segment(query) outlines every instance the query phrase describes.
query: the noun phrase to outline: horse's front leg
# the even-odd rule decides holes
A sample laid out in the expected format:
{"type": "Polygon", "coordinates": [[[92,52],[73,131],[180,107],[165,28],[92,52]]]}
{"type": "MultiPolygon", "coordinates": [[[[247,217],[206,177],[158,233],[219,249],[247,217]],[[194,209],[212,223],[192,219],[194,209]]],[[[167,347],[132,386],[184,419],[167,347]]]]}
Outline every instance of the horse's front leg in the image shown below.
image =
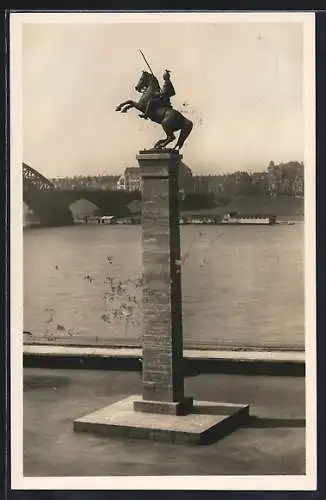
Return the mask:
{"type": "Polygon", "coordinates": [[[134,101],[130,100],[128,100],[123,102],[116,107],[116,111],[127,112],[130,108],[134,107],[134,101]]]}
{"type": "Polygon", "coordinates": [[[135,103],[132,101],[129,103],[122,109],[121,110],[122,113],[125,113],[130,109],[134,107],[135,107],[135,103]]]}

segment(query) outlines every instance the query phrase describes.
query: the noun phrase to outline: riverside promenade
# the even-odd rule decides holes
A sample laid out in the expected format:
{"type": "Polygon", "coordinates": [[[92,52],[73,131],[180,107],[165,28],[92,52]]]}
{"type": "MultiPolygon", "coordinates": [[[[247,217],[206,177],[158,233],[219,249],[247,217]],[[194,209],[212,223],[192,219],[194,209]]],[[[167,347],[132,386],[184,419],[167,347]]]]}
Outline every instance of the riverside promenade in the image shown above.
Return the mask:
{"type": "Polygon", "coordinates": [[[144,440],[122,440],[112,437],[73,432],[71,422],[77,417],[96,410],[132,394],[139,393],[141,387],[140,374],[135,371],[38,368],[24,368],[24,476],[58,476],[191,475],[272,475],[283,474],[296,475],[305,473],[305,377],[289,377],[281,376],[210,373],[186,376],[185,389],[199,399],[209,401],[249,402],[251,419],[246,425],[212,445],[192,447],[144,440]]]}
{"type": "MultiPolygon", "coordinates": [[[[143,150],[137,157],[141,165],[144,185],[142,211],[142,260],[145,285],[142,290],[142,348],[127,346],[60,345],[57,337],[48,338],[48,343],[24,344],[24,472],[25,476],[196,475],[305,475],[305,360],[302,352],[261,349],[194,349],[185,349],[183,342],[180,235],[178,220],[178,171],[175,167],[180,159],[178,153],[170,151],[143,150]]],[[[57,330],[66,331],[62,323],[57,330]]]]}
{"type": "Polygon", "coordinates": [[[305,353],[300,351],[184,349],[186,374],[185,389],[199,399],[210,401],[248,402],[250,406],[250,421],[243,427],[212,445],[203,447],[175,446],[171,444],[137,440],[121,440],[111,437],[72,432],[71,422],[78,417],[141,391],[141,349],[136,347],[99,347],[24,343],[24,476],[188,475],[250,475],[305,474],[305,353]]]}

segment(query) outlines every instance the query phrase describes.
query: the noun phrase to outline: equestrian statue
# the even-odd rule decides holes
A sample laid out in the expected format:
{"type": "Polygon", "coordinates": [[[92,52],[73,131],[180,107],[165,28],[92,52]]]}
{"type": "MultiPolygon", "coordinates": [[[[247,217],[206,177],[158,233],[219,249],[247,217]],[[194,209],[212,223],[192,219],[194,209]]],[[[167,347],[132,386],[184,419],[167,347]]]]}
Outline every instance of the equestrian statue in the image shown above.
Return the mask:
{"type": "Polygon", "coordinates": [[[166,69],[163,75],[164,82],[162,90],[157,79],[152,72],[142,52],[140,51],[151,72],[143,71],[135,89],[138,92],[142,94],[138,102],[131,100],[124,101],[116,107],[116,111],[126,112],[133,107],[141,112],[139,117],[145,119],[149,119],[154,122],[160,124],[166,134],[166,138],[158,141],[154,144],[154,149],[162,149],[172,142],[176,139],[174,132],[181,130],[176,144],[173,149],[181,149],[185,141],[191,132],[193,127],[193,123],[179,112],[172,107],[170,100],[176,93],[170,77],[170,71],[166,69]]]}

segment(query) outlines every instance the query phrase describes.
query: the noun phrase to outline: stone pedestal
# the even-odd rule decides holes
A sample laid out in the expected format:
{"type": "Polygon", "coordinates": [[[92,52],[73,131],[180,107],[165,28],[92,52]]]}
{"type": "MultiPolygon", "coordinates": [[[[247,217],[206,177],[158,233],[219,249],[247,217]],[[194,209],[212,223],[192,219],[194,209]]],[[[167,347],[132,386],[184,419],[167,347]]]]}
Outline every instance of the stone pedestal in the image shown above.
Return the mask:
{"type": "Polygon", "coordinates": [[[144,287],[143,288],[143,368],[142,374],[143,390],[143,399],[134,403],[135,410],[158,413],[186,414],[192,411],[192,398],[185,398],[184,393],[182,313],[181,281],[180,229],[179,216],[179,176],[178,165],[182,157],[176,152],[151,152],[143,151],[137,157],[141,169],[142,185],[142,254],[144,287]]]}
{"type": "Polygon", "coordinates": [[[130,396],[108,407],[76,420],[73,427],[77,431],[88,431],[128,437],[166,440],[176,443],[186,443],[201,444],[211,442],[223,436],[245,422],[249,415],[249,405],[214,402],[199,402],[184,394],[184,374],[183,351],[181,273],[178,166],[182,157],[178,152],[171,150],[141,151],[137,158],[140,166],[143,186],[142,193],[142,235],[143,287],[143,351],[142,396],[130,396]]]}

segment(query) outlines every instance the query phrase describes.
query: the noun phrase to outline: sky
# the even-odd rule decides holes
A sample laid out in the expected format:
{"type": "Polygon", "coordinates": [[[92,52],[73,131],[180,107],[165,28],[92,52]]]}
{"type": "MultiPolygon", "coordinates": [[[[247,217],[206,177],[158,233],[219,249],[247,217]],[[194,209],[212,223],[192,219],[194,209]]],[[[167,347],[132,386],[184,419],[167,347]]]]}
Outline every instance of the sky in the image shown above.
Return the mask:
{"type": "Polygon", "coordinates": [[[194,174],[207,173],[224,173],[240,170],[260,171],[266,168],[270,160],[277,162],[294,160],[303,161],[304,130],[303,109],[303,34],[301,23],[172,23],[70,23],[25,23],[22,29],[23,160],[49,178],[78,175],[119,174],[127,167],[137,166],[136,155],[140,149],[152,147],[157,140],[166,136],[161,127],[138,117],[139,112],[133,109],[124,115],[115,111],[115,106],[127,99],[139,100],[139,95],[134,89],[142,71],[147,69],[137,49],[142,49],[160,81],[165,68],[170,70],[176,94],[172,99],[173,106],[194,122],[194,128],[182,151],[185,164],[190,166],[194,174]]]}

